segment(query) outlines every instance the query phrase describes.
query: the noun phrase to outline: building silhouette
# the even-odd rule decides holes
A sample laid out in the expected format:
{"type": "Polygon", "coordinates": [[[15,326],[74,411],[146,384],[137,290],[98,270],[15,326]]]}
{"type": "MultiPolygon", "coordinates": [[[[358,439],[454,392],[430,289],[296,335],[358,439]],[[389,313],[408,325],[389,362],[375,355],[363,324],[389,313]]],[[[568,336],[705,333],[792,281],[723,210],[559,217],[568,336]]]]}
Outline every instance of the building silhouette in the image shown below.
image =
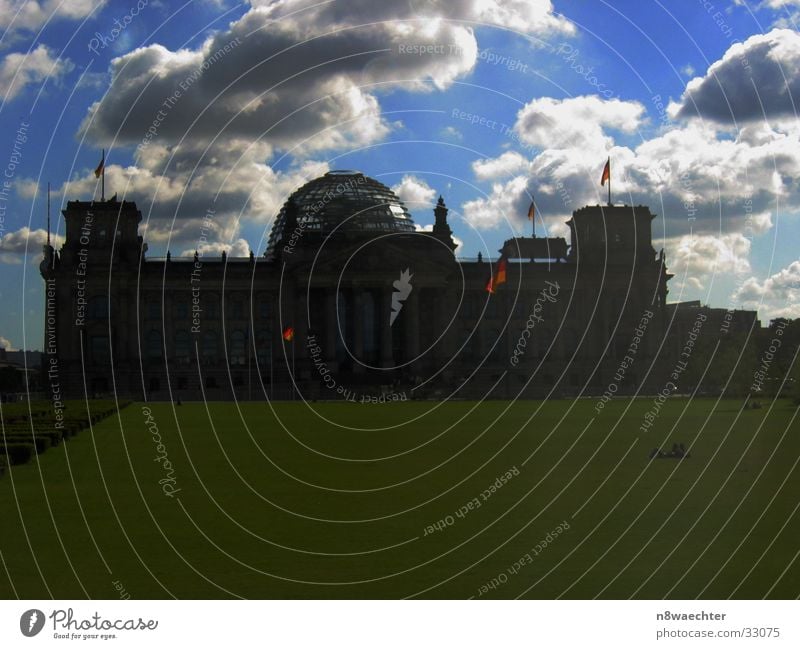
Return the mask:
{"type": "Polygon", "coordinates": [[[575,211],[568,223],[571,239],[523,237],[506,240],[498,260],[457,259],[445,201],[439,197],[432,231],[418,230],[404,204],[383,184],[356,171],[332,171],[296,190],[279,211],[264,256],[210,258],[206,256],[153,258],[138,231],[142,213],[129,201],[69,202],[65,208],[66,236],[60,251],[46,245],[40,269],[46,285],[45,366],[69,395],[117,393],[147,399],[356,399],[390,394],[404,398],[491,397],[602,394],[612,382],[620,394],[658,389],[679,345],[664,342],[669,329],[668,274],[663,251],[657,254],[650,239],[653,215],[646,206],[588,206],[575,211]],[[630,359],[620,380],[620,362],[630,359]]]}

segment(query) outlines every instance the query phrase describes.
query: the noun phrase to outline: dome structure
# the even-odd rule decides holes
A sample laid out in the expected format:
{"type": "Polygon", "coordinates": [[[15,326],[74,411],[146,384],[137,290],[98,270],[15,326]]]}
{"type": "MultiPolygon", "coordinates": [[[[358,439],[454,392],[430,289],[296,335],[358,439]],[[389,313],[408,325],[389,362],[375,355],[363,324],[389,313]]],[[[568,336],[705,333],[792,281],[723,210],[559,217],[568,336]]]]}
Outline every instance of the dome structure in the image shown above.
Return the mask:
{"type": "Polygon", "coordinates": [[[412,218],[404,204],[388,186],[358,171],[336,170],[328,173],[307,183],[295,191],[283,205],[273,226],[267,247],[266,256],[272,258],[281,245],[286,245],[295,232],[301,232],[304,237],[311,234],[326,235],[352,234],[377,235],[388,233],[415,232],[415,227],[412,218]]]}

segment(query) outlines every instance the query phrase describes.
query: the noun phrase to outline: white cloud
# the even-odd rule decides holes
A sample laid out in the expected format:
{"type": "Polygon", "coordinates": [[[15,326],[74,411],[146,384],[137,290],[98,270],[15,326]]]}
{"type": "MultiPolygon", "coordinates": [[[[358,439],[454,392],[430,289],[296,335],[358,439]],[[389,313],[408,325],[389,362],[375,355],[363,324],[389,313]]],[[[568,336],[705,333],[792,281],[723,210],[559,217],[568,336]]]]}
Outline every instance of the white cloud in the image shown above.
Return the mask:
{"type": "Polygon", "coordinates": [[[520,214],[526,217],[528,206],[524,207],[524,214],[520,205],[520,197],[528,196],[527,192],[528,178],[520,175],[505,183],[494,183],[489,196],[466,202],[463,207],[464,221],[474,229],[483,230],[497,229],[503,226],[509,228],[515,233],[520,233],[523,223],[519,218],[520,214]]]}
{"type": "MultiPolygon", "coordinates": [[[[250,249],[249,243],[245,240],[240,238],[232,242],[226,242],[220,241],[203,243],[196,248],[199,255],[214,256],[221,256],[223,250],[230,257],[249,257],[250,249]]],[[[181,252],[181,256],[190,256],[194,255],[195,249],[186,249],[181,252]]]]}
{"type": "Polygon", "coordinates": [[[39,28],[51,19],[81,20],[93,12],[98,11],[106,4],[106,0],[46,0],[42,2],[35,0],[0,0],[0,28],[7,30],[35,30],[39,28]]]}
{"type": "Polygon", "coordinates": [[[532,194],[544,218],[565,218],[577,207],[606,201],[599,180],[606,156],[611,156],[613,199],[631,204],[649,204],[664,220],[655,224],[654,237],[674,238],[692,232],[703,234],[743,232],[751,237],[770,229],[777,205],[788,211],[800,209],[800,124],[782,122],[771,125],[752,123],[734,134],[715,124],[691,119],[630,147],[617,145],[615,131],[630,132],[644,123],[641,104],[583,97],[561,100],[539,97],[519,111],[515,127],[521,140],[542,147],[527,156],[509,150],[495,158],[478,160],[472,164],[476,179],[494,181],[488,197],[464,204],[467,221],[479,228],[495,228],[502,220],[501,213],[509,214],[521,229],[532,194]]]}
{"type": "MultiPolygon", "coordinates": [[[[31,230],[27,226],[15,231],[5,233],[0,239],[0,262],[7,263],[21,263],[26,253],[30,261],[38,263],[41,259],[42,249],[47,240],[47,232],[43,229],[31,230]]],[[[51,242],[54,247],[60,246],[63,242],[63,237],[51,233],[51,242]]]]}
{"type": "Polygon", "coordinates": [[[473,171],[477,179],[484,181],[486,180],[507,179],[512,176],[529,170],[531,165],[530,161],[518,152],[514,151],[507,151],[496,158],[476,160],[472,164],[473,171]]]}
{"type": "Polygon", "coordinates": [[[4,98],[6,102],[15,99],[27,86],[41,83],[48,79],[57,82],[61,76],[71,71],[75,67],[69,59],[54,58],[51,50],[41,43],[37,48],[27,54],[13,53],[6,55],[0,62],[0,87],[5,88],[4,98]]]}
{"type": "Polygon", "coordinates": [[[7,351],[15,351],[15,348],[13,347],[11,342],[6,338],[2,336],[0,336],[0,349],[3,349],[7,351]]]}
{"type": "Polygon", "coordinates": [[[441,137],[452,140],[459,141],[463,140],[463,134],[456,128],[452,126],[447,126],[440,131],[441,137]]]}
{"type": "Polygon", "coordinates": [[[404,175],[401,182],[391,187],[392,191],[403,201],[412,212],[416,209],[421,209],[427,207],[433,207],[436,196],[436,191],[432,188],[423,180],[413,175],[404,175]]]}
{"type": "Polygon", "coordinates": [[[756,309],[765,314],[768,319],[779,317],[785,317],[796,318],[800,317],[800,260],[791,263],[786,267],[762,281],[754,277],[750,277],[734,292],[732,299],[735,303],[749,309],[756,309]]]}
{"type": "Polygon", "coordinates": [[[14,182],[14,187],[17,194],[22,198],[31,199],[35,197],[38,191],[38,184],[34,179],[28,178],[20,178],[14,182]]]}
{"type": "Polygon", "coordinates": [[[679,279],[686,278],[690,286],[696,289],[703,288],[713,276],[734,274],[741,275],[751,272],[749,257],[751,246],[751,241],[739,233],[717,235],[687,235],[664,242],[670,271],[679,279]]]}
{"type": "MultiPolygon", "coordinates": [[[[147,148],[136,166],[109,164],[106,168],[106,195],[117,193],[120,200],[134,200],[143,214],[143,229],[151,246],[167,246],[171,249],[194,249],[200,236],[202,219],[209,209],[214,211],[212,228],[217,241],[228,242],[238,237],[241,221],[269,225],[290,193],[302,185],[328,171],[328,164],[312,160],[286,171],[274,171],[264,160],[268,147],[262,144],[250,147],[243,141],[231,141],[205,152],[206,156],[201,160],[203,152],[185,148],[178,151],[155,145],[147,148]],[[171,152],[175,156],[168,162],[171,152]]],[[[80,178],[64,184],[57,192],[69,199],[99,196],[99,187],[92,170],[87,169],[80,178]]]]}
{"type": "Polygon", "coordinates": [[[645,112],[644,106],[638,102],[615,99],[605,100],[595,96],[581,96],[567,99],[556,99],[545,97],[535,99],[524,106],[518,113],[515,128],[522,141],[537,147],[546,147],[552,149],[582,147],[594,150],[603,150],[612,141],[605,131],[611,129],[632,133],[641,126],[645,112]]]}

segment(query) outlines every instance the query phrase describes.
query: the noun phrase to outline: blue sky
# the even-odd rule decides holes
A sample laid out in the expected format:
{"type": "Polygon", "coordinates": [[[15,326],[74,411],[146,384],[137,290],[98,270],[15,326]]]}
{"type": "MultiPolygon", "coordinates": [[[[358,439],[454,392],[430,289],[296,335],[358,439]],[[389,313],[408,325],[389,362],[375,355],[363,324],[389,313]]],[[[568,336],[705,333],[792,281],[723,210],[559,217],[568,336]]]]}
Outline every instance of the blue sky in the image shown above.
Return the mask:
{"type": "MultiPolygon", "coordinates": [[[[606,156],[611,156],[615,202],[647,203],[660,217],[653,224],[654,247],[665,248],[672,273],[670,299],[697,299],[719,306],[758,309],[761,317],[800,316],[799,210],[800,130],[793,102],[800,84],[800,38],[796,30],[800,0],[665,3],[647,0],[583,3],[540,0],[453,1],[414,0],[306,2],[138,2],[13,2],[1,1],[0,77],[2,84],[0,165],[11,175],[4,219],[0,225],[0,300],[0,346],[41,348],[43,292],[37,266],[44,235],[46,182],[52,182],[54,216],[64,200],[89,199],[96,190],[93,172],[103,147],[108,148],[106,190],[136,201],[147,217],[145,234],[152,253],[193,251],[205,208],[218,207],[216,239],[204,253],[263,251],[272,218],[290,191],[330,168],[357,168],[397,189],[421,226],[432,223],[432,202],[441,193],[449,206],[461,256],[495,255],[503,240],[529,229],[525,214],[532,194],[539,214],[537,233],[565,236],[564,222],[574,208],[606,200],[598,179],[606,156]],[[143,148],[138,149],[166,96],[194,78],[143,148]]],[[[63,220],[54,219],[54,231],[63,231],[63,220]]]]}

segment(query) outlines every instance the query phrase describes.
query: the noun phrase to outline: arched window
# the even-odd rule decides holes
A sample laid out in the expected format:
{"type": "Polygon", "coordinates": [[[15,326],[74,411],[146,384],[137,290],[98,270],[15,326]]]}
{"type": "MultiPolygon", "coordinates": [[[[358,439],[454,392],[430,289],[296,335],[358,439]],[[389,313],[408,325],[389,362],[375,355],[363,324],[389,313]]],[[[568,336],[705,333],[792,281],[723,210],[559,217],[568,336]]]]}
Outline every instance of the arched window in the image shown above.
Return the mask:
{"type": "Polygon", "coordinates": [[[186,361],[190,357],[191,345],[190,334],[185,330],[180,330],[175,333],[175,357],[180,361],[186,361]]]}
{"type": "Polygon", "coordinates": [[[150,330],[146,336],[145,345],[146,357],[150,359],[159,359],[162,355],[162,342],[161,333],[157,330],[150,330]]]}
{"type": "Polygon", "coordinates": [[[161,306],[160,299],[153,297],[148,300],[146,304],[146,308],[145,317],[151,320],[157,320],[161,318],[161,306]]]}
{"type": "Polygon", "coordinates": [[[237,365],[241,366],[246,364],[246,337],[244,332],[240,330],[235,330],[230,337],[230,343],[228,352],[230,365],[237,365]]]}
{"type": "Polygon", "coordinates": [[[271,354],[270,335],[268,330],[259,330],[256,336],[256,354],[257,362],[263,372],[268,370],[271,358],[271,354]]]}
{"type": "Polygon", "coordinates": [[[233,297],[230,301],[229,306],[229,312],[228,317],[239,320],[245,318],[244,300],[238,295],[233,297]]]}
{"type": "Polygon", "coordinates": [[[216,332],[211,331],[207,331],[203,333],[201,348],[201,357],[204,362],[216,362],[218,354],[218,338],[216,332]]]}
{"type": "Polygon", "coordinates": [[[259,300],[258,305],[258,317],[263,320],[268,320],[270,313],[270,304],[268,296],[262,295],[259,300]]]}

